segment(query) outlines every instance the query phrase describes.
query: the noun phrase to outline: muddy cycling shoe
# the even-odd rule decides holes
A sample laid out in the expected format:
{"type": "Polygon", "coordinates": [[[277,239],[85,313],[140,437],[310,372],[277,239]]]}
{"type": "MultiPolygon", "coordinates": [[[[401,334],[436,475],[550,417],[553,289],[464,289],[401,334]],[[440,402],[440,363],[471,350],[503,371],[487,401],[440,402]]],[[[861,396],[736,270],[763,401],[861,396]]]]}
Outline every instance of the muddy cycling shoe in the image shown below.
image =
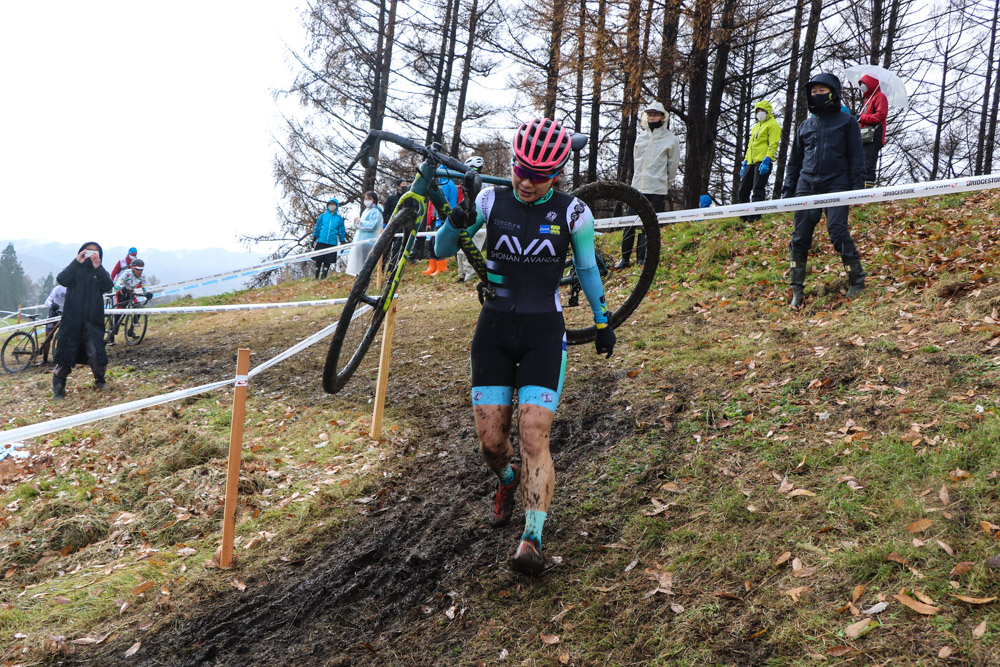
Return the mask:
{"type": "Polygon", "coordinates": [[[490,522],[492,526],[496,527],[504,525],[508,523],[513,513],[516,496],[520,478],[519,466],[511,465],[514,473],[514,479],[509,485],[503,485],[498,482],[496,494],[494,500],[490,522]]]}
{"type": "Polygon", "coordinates": [[[514,555],[509,562],[511,568],[521,574],[529,576],[536,576],[542,572],[545,568],[545,562],[539,548],[533,540],[527,539],[522,539],[514,555]]]}

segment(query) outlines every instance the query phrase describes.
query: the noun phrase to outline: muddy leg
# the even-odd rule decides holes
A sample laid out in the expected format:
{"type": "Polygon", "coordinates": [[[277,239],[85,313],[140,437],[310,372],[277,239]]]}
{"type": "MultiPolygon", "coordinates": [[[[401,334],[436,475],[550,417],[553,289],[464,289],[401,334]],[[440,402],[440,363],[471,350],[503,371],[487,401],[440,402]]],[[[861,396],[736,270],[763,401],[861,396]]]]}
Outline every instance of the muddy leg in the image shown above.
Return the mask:
{"type": "Polygon", "coordinates": [[[553,496],[555,475],[549,446],[551,428],[555,413],[548,409],[534,404],[522,404],[518,411],[518,429],[523,471],[522,484],[522,497],[525,510],[535,510],[547,512],[553,496]]]}
{"type": "Polygon", "coordinates": [[[476,405],[474,409],[475,424],[480,442],[480,452],[485,463],[498,475],[505,470],[513,454],[513,449],[510,439],[510,431],[512,408],[508,405],[476,405]]]}

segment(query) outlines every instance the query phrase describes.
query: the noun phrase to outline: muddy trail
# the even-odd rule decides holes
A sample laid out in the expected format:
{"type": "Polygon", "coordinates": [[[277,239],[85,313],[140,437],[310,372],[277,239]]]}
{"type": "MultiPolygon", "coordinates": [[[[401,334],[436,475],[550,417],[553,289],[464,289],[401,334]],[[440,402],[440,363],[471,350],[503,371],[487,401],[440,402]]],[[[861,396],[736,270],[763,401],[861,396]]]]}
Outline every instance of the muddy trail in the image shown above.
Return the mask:
{"type": "MultiPolygon", "coordinates": [[[[454,589],[466,589],[485,571],[498,571],[524,586],[532,583],[511,572],[506,564],[522,528],[520,504],[511,525],[496,530],[486,522],[495,480],[480,460],[467,392],[419,387],[394,402],[401,415],[429,415],[417,422],[417,436],[408,438],[393,475],[368,488],[361,516],[301,553],[266,584],[211,600],[155,634],[143,636],[141,650],[129,660],[135,665],[238,665],[247,663],[277,665],[425,663],[431,660],[411,641],[426,612],[425,605],[440,606],[454,589]]],[[[604,369],[566,387],[553,428],[552,450],[558,478],[557,497],[571,493],[574,479],[592,470],[592,462],[611,446],[635,431],[638,414],[626,410],[614,391],[625,374],[604,369]]],[[[60,664],[120,664],[123,653],[137,637],[124,636],[108,645],[64,659],[60,664]]],[[[347,398],[367,402],[370,383],[361,381],[344,388],[347,398]]],[[[200,363],[173,355],[170,366],[189,373],[203,370],[200,363]]],[[[553,533],[559,529],[558,513],[546,528],[553,533]]]]}

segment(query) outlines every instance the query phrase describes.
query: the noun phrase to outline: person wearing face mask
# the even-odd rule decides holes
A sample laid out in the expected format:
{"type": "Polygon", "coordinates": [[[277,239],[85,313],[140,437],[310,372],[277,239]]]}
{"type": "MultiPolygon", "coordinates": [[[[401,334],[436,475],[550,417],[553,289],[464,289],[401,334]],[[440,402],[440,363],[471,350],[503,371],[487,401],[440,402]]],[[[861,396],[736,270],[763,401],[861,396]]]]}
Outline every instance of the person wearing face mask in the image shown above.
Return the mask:
{"type": "MultiPolygon", "coordinates": [[[[822,73],[812,78],[805,87],[810,116],[799,126],[792,146],[782,189],[782,197],[815,195],[862,188],[864,182],[865,165],[859,124],[853,116],[841,112],[841,81],[832,74],[822,73]]],[[[790,282],[793,293],[791,308],[799,308],[803,303],[808,254],[812,245],[813,232],[823,213],[823,208],[795,211],[793,233],[790,245],[790,282]]],[[[825,209],[829,236],[847,270],[848,284],[847,298],[854,299],[863,290],[865,275],[858,250],[851,236],[848,221],[849,206],[833,206],[825,209]]]]}
{"type": "Polygon", "coordinates": [[[356,219],[357,230],[354,239],[355,244],[351,249],[346,271],[350,276],[357,276],[382,230],[382,210],[378,203],[378,197],[373,191],[369,191],[364,194],[363,201],[363,209],[360,217],[356,219]]]}
{"type": "MultiPolygon", "coordinates": [[[[666,110],[660,102],[654,101],[644,109],[640,123],[640,129],[636,139],[633,153],[634,169],[631,185],[647,198],[657,213],[665,211],[666,198],[676,177],[680,151],[678,139],[666,126],[666,110]]],[[[629,267],[634,243],[639,266],[644,263],[646,244],[641,228],[638,233],[638,244],[635,243],[636,228],[631,227],[622,232],[622,257],[614,267],[619,270],[629,267]]],[[[630,208],[629,215],[637,215],[636,211],[630,208]]]]}
{"type": "MultiPolygon", "coordinates": [[[[754,111],[756,121],[751,129],[749,143],[740,170],[740,185],[738,195],[739,203],[766,200],[766,188],[777,152],[782,130],[773,115],[771,104],[766,99],[755,104],[754,111]]],[[[744,221],[760,221],[760,215],[741,216],[744,221]]]]}
{"type": "Polygon", "coordinates": [[[866,170],[865,175],[865,187],[875,187],[876,183],[878,156],[885,141],[886,123],[888,111],[888,100],[880,88],[878,80],[869,75],[861,76],[859,84],[864,100],[858,119],[859,124],[863,133],[863,146],[866,170]],[[873,128],[867,132],[865,128],[873,128]]]}

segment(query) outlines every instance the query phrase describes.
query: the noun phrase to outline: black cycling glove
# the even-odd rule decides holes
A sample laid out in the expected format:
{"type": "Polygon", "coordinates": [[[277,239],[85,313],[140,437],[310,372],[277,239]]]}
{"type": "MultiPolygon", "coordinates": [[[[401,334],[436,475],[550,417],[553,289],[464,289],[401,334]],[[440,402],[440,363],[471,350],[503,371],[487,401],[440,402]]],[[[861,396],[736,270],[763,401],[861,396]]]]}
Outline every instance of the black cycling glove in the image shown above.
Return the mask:
{"type": "Polygon", "coordinates": [[[460,231],[465,230],[468,226],[468,216],[464,209],[460,207],[456,207],[452,211],[447,220],[448,224],[460,231]]]}
{"type": "Polygon", "coordinates": [[[612,356],[614,347],[616,342],[616,336],[613,329],[609,326],[597,329],[595,341],[597,354],[606,354],[606,359],[612,356]]]}

